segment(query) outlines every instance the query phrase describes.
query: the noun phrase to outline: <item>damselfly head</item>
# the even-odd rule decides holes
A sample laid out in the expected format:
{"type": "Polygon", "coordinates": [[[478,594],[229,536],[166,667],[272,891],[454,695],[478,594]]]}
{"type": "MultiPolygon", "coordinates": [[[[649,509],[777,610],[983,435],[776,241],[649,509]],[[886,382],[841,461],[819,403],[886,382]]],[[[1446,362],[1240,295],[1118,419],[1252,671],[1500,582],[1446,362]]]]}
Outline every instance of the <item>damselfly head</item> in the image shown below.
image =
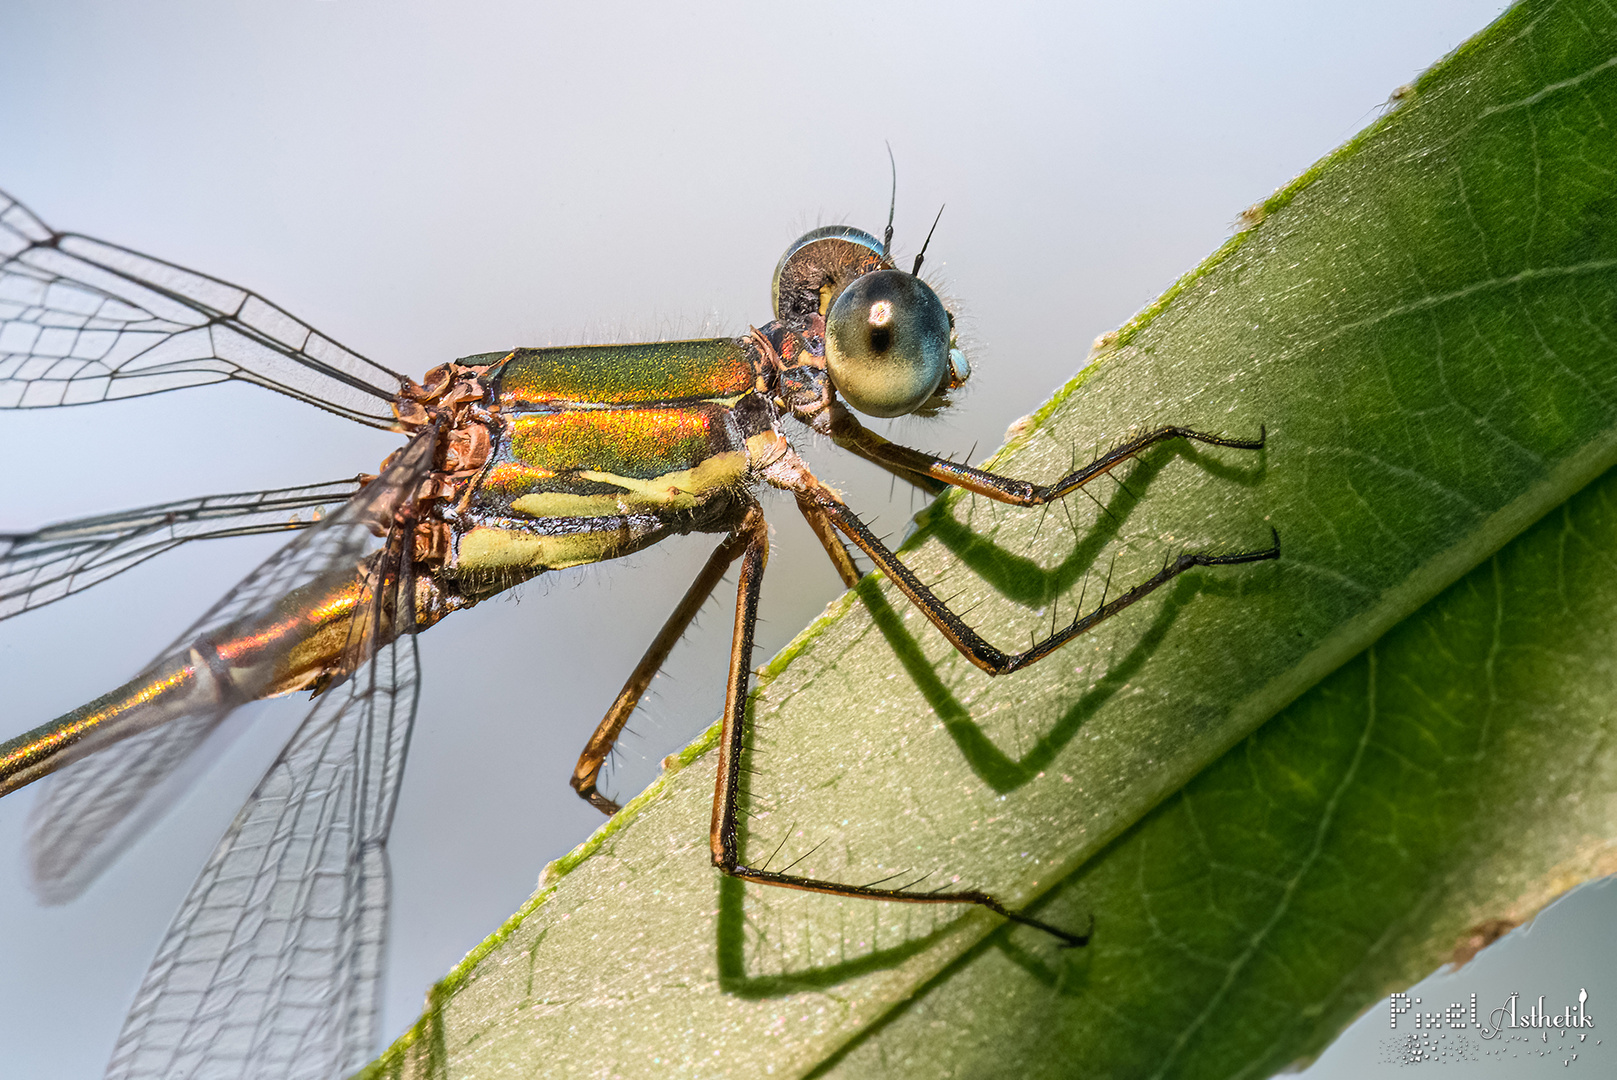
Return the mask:
{"type": "Polygon", "coordinates": [[[947,403],[938,395],[964,384],[971,368],[954,340],[953,319],[933,290],[913,274],[894,269],[884,244],[868,233],[846,226],[827,226],[802,236],[787,249],[776,269],[772,291],[777,319],[790,329],[816,338],[823,326],[826,368],[839,395],[854,409],[871,416],[890,417],[928,411],[947,403]]]}

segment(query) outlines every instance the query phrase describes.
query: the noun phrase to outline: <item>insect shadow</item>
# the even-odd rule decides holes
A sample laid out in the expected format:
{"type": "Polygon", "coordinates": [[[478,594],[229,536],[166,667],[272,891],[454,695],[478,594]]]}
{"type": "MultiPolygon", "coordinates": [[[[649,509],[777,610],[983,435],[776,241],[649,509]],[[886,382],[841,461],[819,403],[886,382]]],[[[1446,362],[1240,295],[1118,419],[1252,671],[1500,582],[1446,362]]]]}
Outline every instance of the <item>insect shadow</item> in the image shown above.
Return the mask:
{"type": "MultiPolygon", "coordinates": [[[[1155,617],[1130,649],[1026,753],[1014,758],[1002,751],[972,718],[966,706],[950,691],[873,578],[861,583],[860,596],[881,633],[980,779],[1001,794],[1017,789],[1043,771],[1101,705],[1134,679],[1163,642],[1172,626],[1197,592],[1227,595],[1251,585],[1217,581],[1203,573],[1179,578],[1168,591],[1155,617]]],[[[1100,519],[1059,565],[1047,570],[1030,558],[997,546],[948,514],[935,514],[922,529],[949,549],[971,571],[1008,599],[1030,606],[1044,605],[1067,593],[1094,568],[1104,549],[1113,543],[1155,479],[1174,458],[1181,457],[1214,476],[1249,488],[1261,483],[1267,466],[1262,450],[1252,467],[1237,468],[1183,444],[1160,446],[1139,459],[1108,502],[1100,519]]]]}
{"type": "MultiPolygon", "coordinates": [[[[866,576],[855,591],[880,633],[977,776],[998,794],[1014,791],[1044,770],[1102,705],[1136,677],[1165,640],[1171,627],[1199,594],[1234,596],[1253,585],[1220,580],[1215,575],[1191,574],[1177,579],[1165,592],[1156,613],[1124,655],[1026,752],[1014,757],[1002,750],[971,716],[969,710],[946,684],[873,575],[866,576]]],[[[1177,457],[1217,478],[1250,488],[1261,483],[1267,469],[1264,453],[1250,467],[1233,466],[1183,443],[1161,445],[1138,457],[1102,508],[1100,517],[1058,565],[1047,569],[1034,560],[997,545],[948,513],[923,513],[917,538],[936,538],[966,567],[1004,597],[1028,606],[1043,605],[1064,594],[1095,568],[1103,551],[1113,542],[1162,470],[1177,457]]],[[[747,959],[746,882],[723,876],[718,880],[717,955],[721,990],[747,999],[765,998],[825,988],[856,977],[894,966],[924,951],[952,930],[951,922],[896,944],[831,964],[784,973],[750,974],[747,959]]],[[[1007,925],[974,947],[969,956],[986,947],[1011,948],[1007,925]]],[[[1039,967],[1049,978],[1070,981],[1070,974],[1029,954],[1020,960],[1039,967]]],[[[1029,911],[1044,906],[1048,895],[1029,906],[1029,911]]]]}
{"type": "MultiPolygon", "coordinates": [[[[1024,948],[1015,937],[1017,928],[1013,923],[999,927],[966,950],[925,983],[911,996],[899,1002],[837,1049],[805,1076],[805,1080],[815,1080],[832,1072],[851,1054],[923,1001],[932,988],[943,985],[980,960],[985,953],[995,951],[1053,993],[1068,998],[1080,997],[1088,992],[1095,953],[1091,950],[1061,950],[1059,957],[1052,959],[1034,949],[1024,948]]],[[[1084,871],[1080,868],[1058,884],[1036,904],[1028,906],[1030,911],[1047,908],[1046,899],[1067,889],[1084,871]]]]}

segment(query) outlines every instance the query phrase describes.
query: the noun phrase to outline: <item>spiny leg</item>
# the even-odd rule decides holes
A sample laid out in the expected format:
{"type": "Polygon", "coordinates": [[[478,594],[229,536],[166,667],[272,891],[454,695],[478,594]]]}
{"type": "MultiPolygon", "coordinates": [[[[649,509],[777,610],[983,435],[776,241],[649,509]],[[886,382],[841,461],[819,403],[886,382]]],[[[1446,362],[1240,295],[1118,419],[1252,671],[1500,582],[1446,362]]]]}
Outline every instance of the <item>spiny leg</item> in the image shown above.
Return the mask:
{"type": "Polygon", "coordinates": [[[839,575],[845,588],[853,588],[863,577],[841,538],[823,510],[810,499],[801,496],[796,499],[798,508],[821,543],[839,575]]]}
{"type": "Polygon", "coordinates": [[[842,444],[839,439],[839,444],[852,453],[880,467],[924,492],[931,495],[936,495],[947,489],[949,485],[943,481],[925,474],[908,465],[884,459],[880,454],[873,452],[857,441],[849,441],[842,444]]]}
{"type": "MultiPolygon", "coordinates": [[[[977,890],[940,890],[916,894],[901,888],[882,888],[877,884],[855,886],[749,867],[741,863],[737,833],[740,763],[747,729],[745,711],[759,597],[768,550],[767,528],[761,510],[755,505],[732,536],[745,544],[738,573],[737,605],[710,834],[712,863],[726,874],[757,883],[848,897],[926,904],[971,904],[984,907],[1008,919],[1047,932],[1071,947],[1086,945],[1090,935],[1062,930],[1005,907],[991,895],[977,890]]],[[[804,509],[812,527],[820,534],[816,514],[804,509]]],[[[830,537],[840,550],[840,540],[830,537]]]]}
{"type": "Polygon", "coordinates": [[[1160,571],[1108,602],[1104,597],[1097,607],[1085,615],[1081,608],[1073,621],[1019,653],[1007,654],[986,641],[913,573],[892,550],[882,543],[834,493],[815,482],[815,487],[797,494],[812,501],[835,527],[849,537],[875,563],[967,659],[990,675],[999,675],[1029,666],[1190,569],[1274,560],[1281,554],[1277,532],[1270,548],[1220,555],[1186,552],[1165,564],[1160,571]]]}
{"type": "Polygon", "coordinates": [[[746,550],[746,539],[739,530],[728,535],[718,546],[646,651],[581,753],[570,783],[580,796],[608,815],[616,813],[620,805],[599,792],[597,786],[600,772],[640,699],[729,567],[746,550]]]}
{"type": "Polygon", "coordinates": [[[904,469],[936,481],[965,489],[1005,503],[1022,506],[1039,505],[1059,499],[1156,444],[1178,438],[1235,449],[1258,450],[1266,444],[1263,428],[1255,440],[1234,439],[1178,426],[1164,426],[1129,439],[1048,486],[1001,475],[896,444],[867,429],[846,409],[834,405],[831,432],[834,441],[855,453],[895,471],[904,469]]]}

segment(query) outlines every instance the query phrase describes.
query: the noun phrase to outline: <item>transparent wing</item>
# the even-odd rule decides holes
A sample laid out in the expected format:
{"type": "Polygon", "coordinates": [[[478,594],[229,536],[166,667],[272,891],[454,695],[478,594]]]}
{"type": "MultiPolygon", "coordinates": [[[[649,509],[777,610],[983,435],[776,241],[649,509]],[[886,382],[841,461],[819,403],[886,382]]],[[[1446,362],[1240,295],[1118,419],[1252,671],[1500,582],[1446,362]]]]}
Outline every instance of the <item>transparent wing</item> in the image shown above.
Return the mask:
{"type": "MultiPolygon", "coordinates": [[[[256,1080],[335,1080],[361,1067],[377,1049],[378,996],[384,956],[389,885],[385,847],[416,704],[417,657],[413,635],[406,633],[386,645],[350,681],[321,697],[220,842],[179,912],[140,988],[108,1068],[108,1080],[256,1080]]],[[[399,611],[411,609],[408,575],[394,584],[399,611]]]]}
{"type": "Polygon", "coordinates": [[[86,589],[185,542],[305,528],[334,512],[360,489],[357,480],[342,480],[301,487],[203,497],[56,524],[28,534],[0,534],[0,619],[8,618],[86,589]]]}
{"type": "Polygon", "coordinates": [[[52,231],[22,205],[0,191],[0,408],[51,407],[138,396],[227,380],[253,382],[375,427],[393,428],[391,404],[403,384],[400,375],[332,341],[249,290],[89,237],[52,231]]]}
{"type": "MultiPolygon", "coordinates": [[[[133,733],[45,778],[29,819],[29,861],[33,890],[46,903],[63,903],[78,895],[180,796],[196,773],[193,754],[235,707],[259,695],[250,688],[230,696],[172,698],[159,693],[125,715],[122,721],[133,733]]],[[[263,625],[285,617],[285,597],[329,577],[351,576],[392,526],[396,515],[430,470],[436,435],[430,430],[416,437],[373,481],[317,527],[304,530],[234,588],[129,685],[152,683],[154,674],[183,669],[199,651],[215,655],[235,640],[256,634],[263,625]]]]}

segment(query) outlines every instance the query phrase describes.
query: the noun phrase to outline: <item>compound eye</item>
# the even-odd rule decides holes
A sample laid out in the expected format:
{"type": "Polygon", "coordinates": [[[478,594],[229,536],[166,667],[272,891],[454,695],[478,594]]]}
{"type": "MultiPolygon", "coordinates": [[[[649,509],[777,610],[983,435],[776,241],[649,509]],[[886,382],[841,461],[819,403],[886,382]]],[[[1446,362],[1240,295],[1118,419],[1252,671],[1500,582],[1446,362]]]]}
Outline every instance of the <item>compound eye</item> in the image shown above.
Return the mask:
{"type": "Polygon", "coordinates": [[[912,413],[925,403],[951,375],[949,317],[942,303],[930,287],[912,275],[895,269],[868,273],[849,283],[832,305],[826,319],[825,353],[827,368],[834,387],[852,408],[873,417],[892,417],[912,413]]]}
{"type": "Polygon", "coordinates": [[[777,265],[772,285],[772,304],[777,319],[800,333],[808,326],[813,316],[826,316],[833,300],[849,282],[862,275],[887,266],[883,244],[870,234],[848,226],[827,226],[814,230],[795,241],[786,251],[777,265]]]}

